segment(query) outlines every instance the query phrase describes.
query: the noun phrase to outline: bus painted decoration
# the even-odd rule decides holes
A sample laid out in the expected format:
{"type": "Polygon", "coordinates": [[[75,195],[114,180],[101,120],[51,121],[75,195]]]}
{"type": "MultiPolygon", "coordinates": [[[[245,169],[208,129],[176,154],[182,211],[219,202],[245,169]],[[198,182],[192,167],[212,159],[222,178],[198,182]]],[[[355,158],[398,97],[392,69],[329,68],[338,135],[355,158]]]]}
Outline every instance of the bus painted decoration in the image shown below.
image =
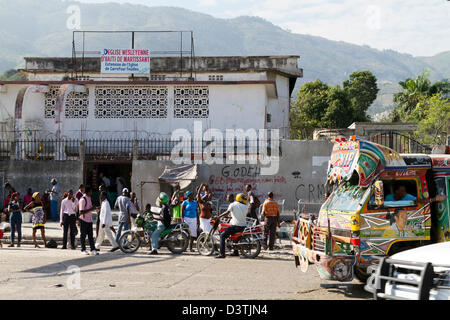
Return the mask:
{"type": "Polygon", "coordinates": [[[292,239],[294,243],[293,248],[296,264],[302,266],[301,270],[307,270],[307,264],[314,264],[323,280],[351,281],[354,275],[361,280],[366,276],[367,267],[377,262],[376,257],[388,256],[408,248],[420,246],[431,241],[450,241],[450,201],[448,197],[450,190],[450,155],[400,154],[386,147],[363,140],[353,139],[349,141],[339,141],[335,143],[329,163],[328,176],[328,183],[334,184],[332,192],[322,206],[318,216],[309,214],[301,214],[295,227],[292,239]]]}
{"type": "Polygon", "coordinates": [[[362,188],[368,186],[377,175],[388,166],[405,166],[405,163],[400,155],[394,151],[381,145],[362,140],[356,141],[351,140],[338,143],[334,145],[329,165],[328,176],[328,181],[334,183],[338,181],[349,181],[356,170],[359,177],[359,184],[362,188]]]}

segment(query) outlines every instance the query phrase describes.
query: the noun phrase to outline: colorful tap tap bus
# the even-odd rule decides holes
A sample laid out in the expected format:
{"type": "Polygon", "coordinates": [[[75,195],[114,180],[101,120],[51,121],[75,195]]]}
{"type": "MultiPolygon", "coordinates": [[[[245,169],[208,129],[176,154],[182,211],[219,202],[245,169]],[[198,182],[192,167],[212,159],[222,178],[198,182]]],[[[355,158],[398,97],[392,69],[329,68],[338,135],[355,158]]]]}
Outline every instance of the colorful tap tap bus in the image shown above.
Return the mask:
{"type": "Polygon", "coordinates": [[[294,224],[293,241],[293,251],[296,265],[306,272],[310,263],[315,265],[322,279],[338,281],[352,281],[355,277],[362,281],[368,279],[367,267],[378,262],[377,257],[389,256],[395,253],[427,244],[448,241],[450,237],[449,221],[450,207],[448,196],[450,189],[450,155],[400,154],[384,146],[352,137],[348,140],[336,142],[333,147],[328,169],[328,187],[332,191],[322,206],[318,215],[300,214],[294,224]]]}

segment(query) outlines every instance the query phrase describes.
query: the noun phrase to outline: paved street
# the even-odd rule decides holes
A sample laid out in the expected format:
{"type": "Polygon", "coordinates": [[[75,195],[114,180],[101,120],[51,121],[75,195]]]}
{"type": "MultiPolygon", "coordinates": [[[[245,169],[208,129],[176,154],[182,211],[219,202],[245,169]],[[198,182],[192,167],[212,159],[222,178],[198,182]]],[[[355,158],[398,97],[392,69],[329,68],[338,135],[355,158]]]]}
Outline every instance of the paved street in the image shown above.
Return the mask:
{"type": "Polygon", "coordinates": [[[105,252],[107,247],[102,250],[99,256],[82,256],[79,250],[43,249],[35,249],[30,245],[24,245],[20,248],[7,248],[4,242],[4,246],[0,251],[0,261],[1,265],[0,284],[2,291],[1,299],[175,299],[179,300],[188,299],[329,299],[369,299],[370,297],[357,280],[349,284],[339,284],[335,286],[328,282],[325,287],[312,266],[305,275],[296,268],[289,250],[281,249],[272,253],[263,252],[258,259],[248,260],[235,257],[218,260],[211,257],[203,257],[195,253],[186,253],[178,256],[170,254],[167,250],[161,248],[159,256],[149,256],[142,248],[137,254],[127,255],[120,252],[110,253],[105,252]],[[70,266],[80,267],[79,288],[76,275],[67,271],[70,266]]]}

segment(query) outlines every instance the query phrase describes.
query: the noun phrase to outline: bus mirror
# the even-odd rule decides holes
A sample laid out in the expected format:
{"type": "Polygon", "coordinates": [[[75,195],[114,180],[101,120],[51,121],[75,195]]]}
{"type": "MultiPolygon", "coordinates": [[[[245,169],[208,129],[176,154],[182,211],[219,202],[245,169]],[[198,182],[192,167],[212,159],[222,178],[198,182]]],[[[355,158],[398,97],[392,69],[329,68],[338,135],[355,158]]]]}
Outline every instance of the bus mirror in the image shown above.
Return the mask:
{"type": "Polygon", "coordinates": [[[383,183],[381,180],[377,180],[374,185],[375,189],[375,204],[379,207],[383,206],[384,204],[384,192],[383,183]]]}

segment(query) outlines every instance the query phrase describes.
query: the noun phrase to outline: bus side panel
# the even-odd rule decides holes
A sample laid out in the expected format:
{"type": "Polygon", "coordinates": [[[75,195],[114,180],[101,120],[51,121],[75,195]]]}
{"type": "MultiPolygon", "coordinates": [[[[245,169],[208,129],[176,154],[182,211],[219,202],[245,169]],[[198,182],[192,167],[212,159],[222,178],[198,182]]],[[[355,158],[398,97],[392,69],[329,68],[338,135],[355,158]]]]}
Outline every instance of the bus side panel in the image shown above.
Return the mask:
{"type": "Polygon", "coordinates": [[[437,194],[447,196],[447,199],[437,202],[434,208],[436,208],[437,226],[437,241],[440,242],[450,241],[450,218],[449,220],[450,212],[450,200],[448,196],[450,192],[450,175],[442,173],[435,175],[435,182],[437,190],[437,194]]]}

